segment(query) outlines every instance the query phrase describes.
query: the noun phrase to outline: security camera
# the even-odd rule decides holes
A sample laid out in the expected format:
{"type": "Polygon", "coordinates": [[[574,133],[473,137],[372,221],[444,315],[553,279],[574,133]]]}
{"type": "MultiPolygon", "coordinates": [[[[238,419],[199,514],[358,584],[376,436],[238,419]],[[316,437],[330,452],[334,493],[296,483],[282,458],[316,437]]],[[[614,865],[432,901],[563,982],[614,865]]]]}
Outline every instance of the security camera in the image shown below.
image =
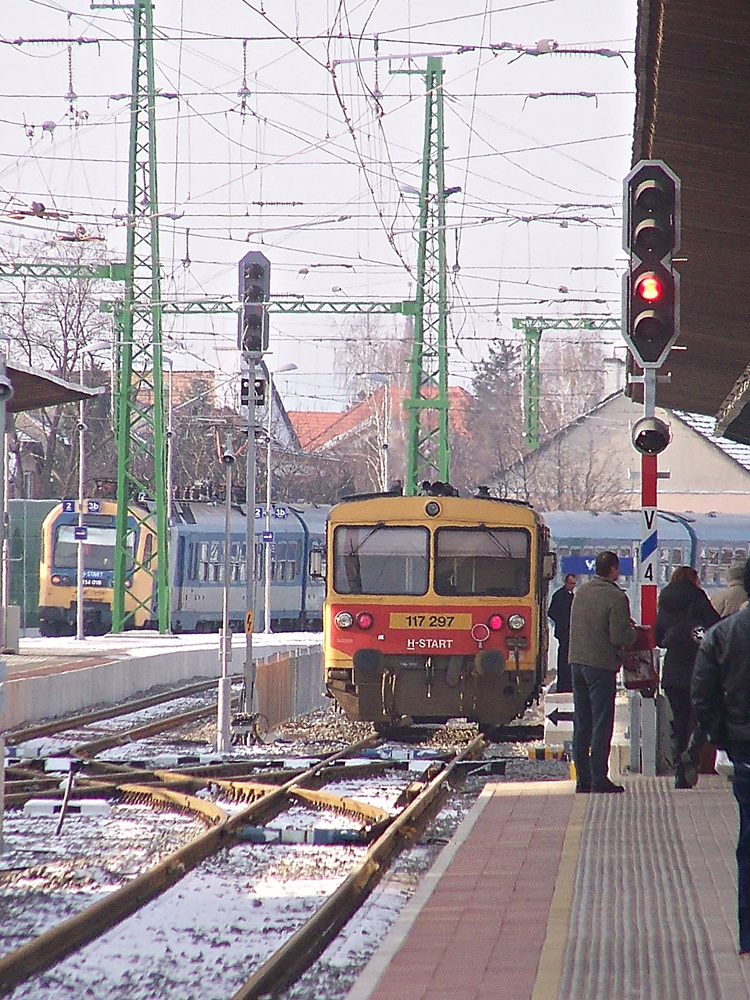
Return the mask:
{"type": "Polygon", "coordinates": [[[14,396],[14,390],[12,385],[8,378],[6,377],[0,379],[0,402],[6,403],[14,396]]]}
{"type": "Polygon", "coordinates": [[[632,443],[636,450],[643,455],[658,455],[670,444],[671,436],[669,427],[664,421],[654,416],[642,418],[635,423],[632,432],[632,443]]]}
{"type": "Polygon", "coordinates": [[[235,463],[236,459],[234,453],[230,451],[227,451],[222,454],[221,462],[226,466],[231,466],[235,463]]]}

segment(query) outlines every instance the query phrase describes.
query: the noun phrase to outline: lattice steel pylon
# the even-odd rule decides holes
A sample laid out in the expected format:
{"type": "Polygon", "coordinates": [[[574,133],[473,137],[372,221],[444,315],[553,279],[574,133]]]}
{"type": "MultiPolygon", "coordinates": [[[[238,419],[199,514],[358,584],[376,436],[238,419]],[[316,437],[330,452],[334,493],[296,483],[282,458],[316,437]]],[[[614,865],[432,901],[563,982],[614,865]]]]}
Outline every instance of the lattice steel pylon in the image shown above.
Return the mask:
{"type": "Polygon", "coordinates": [[[118,459],[116,543],[112,632],[123,631],[136,608],[147,609],[162,633],[170,629],[167,477],[162,345],[162,310],[159,263],[159,236],[152,0],[135,0],[130,4],[110,4],[133,11],[133,43],[125,296],[122,302],[115,304],[116,366],[116,442],[118,459]],[[156,548],[138,555],[128,543],[150,518],[130,505],[139,500],[148,502],[156,522],[156,548]],[[135,572],[145,572],[153,579],[157,615],[152,614],[151,598],[136,599],[128,583],[135,572]]]}
{"type": "Polygon", "coordinates": [[[539,446],[540,436],[540,400],[541,396],[540,345],[542,335],[545,330],[604,330],[621,328],[621,318],[580,315],[576,317],[558,318],[530,317],[513,319],[512,328],[524,331],[523,405],[524,409],[524,441],[527,448],[533,450],[539,446]]]}
{"type": "Polygon", "coordinates": [[[429,57],[427,61],[425,126],[420,205],[418,265],[413,345],[411,363],[411,396],[405,403],[409,416],[406,486],[406,493],[414,496],[423,480],[449,481],[449,422],[445,213],[443,88],[443,67],[441,58],[429,57]]]}

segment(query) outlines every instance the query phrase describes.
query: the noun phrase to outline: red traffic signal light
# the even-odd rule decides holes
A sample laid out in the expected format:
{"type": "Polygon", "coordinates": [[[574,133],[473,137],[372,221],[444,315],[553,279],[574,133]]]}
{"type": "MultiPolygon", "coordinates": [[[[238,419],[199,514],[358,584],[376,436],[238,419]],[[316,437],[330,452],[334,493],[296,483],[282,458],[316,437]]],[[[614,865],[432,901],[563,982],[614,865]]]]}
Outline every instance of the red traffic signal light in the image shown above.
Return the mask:
{"type": "Polygon", "coordinates": [[[634,291],[636,295],[643,300],[650,303],[657,303],[663,297],[664,289],[662,283],[656,275],[649,271],[637,280],[634,291]]]}
{"type": "Polygon", "coordinates": [[[680,241],[680,180],[662,161],[644,161],[637,164],[624,180],[624,224],[623,245],[630,255],[629,271],[623,276],[623,335],[637,363],[644,368],[657,368],[662,365],[679,334],[679,275],[672,268],[671,258],[680,241]]]}
{"type": "Polygon", "coordinates": [[[652,266],[639,264],[624,276],[623,296],[624,335],[632,353],[640,367],[659,367],[665,360],[677,336],[679,319],[679,275],[662,262],[652,266]]]}

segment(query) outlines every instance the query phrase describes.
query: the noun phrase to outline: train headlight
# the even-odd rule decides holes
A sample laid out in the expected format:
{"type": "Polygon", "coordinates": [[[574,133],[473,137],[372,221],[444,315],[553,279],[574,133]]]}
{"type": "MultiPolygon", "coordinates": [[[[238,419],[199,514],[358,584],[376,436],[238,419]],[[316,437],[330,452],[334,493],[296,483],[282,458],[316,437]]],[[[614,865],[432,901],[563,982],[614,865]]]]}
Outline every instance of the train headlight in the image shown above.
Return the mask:
{"type": "Polygon", "coordinates": [[[426,504],[425,509],[426,514],[430,517],[435,517],[439,515],[441,510],[440,504],[434,501],[431,501],[426,504]]]}
{"type": "Polygon", "coordinates": [[[498,613],[493,613],[489,618],[487,623],[491,631],[498,631],[502,628],[504,621],[502,616],[498,613]]]}
{"type": "Polygon", "coordinates": [[[53,574],[51,577],[51,583],[54,585],[59,585],[61,582],[61,578],[59,574],[53,574]]]}
{"type": "Polygon", "coordinates": [[[519,631],[525,626],[526,622],[525,618],[519,614],[511,614],[508,619],[508,625],[512,630],[519,631]]]}
{"type": "Polygon", "coordinates": [[[337,613],[334,619],[335,624],[341,629],[350,629],[354,623],[354,619],[351,613],[347,611],[337,613]]]}
{"type": "Polygon", "coordinates": [[[369,611],[362,611],[356,615],[356,623],[359,628],[365,630],[371,628],[374,622],[374,617],[369,611]]]}
{"type": "Polygon", "coordinates": [[[133,585],[133,582],[131,578],[127,578],[125,581],[125,584],[124,584],[127,589],[131,589],[133,585]]]}

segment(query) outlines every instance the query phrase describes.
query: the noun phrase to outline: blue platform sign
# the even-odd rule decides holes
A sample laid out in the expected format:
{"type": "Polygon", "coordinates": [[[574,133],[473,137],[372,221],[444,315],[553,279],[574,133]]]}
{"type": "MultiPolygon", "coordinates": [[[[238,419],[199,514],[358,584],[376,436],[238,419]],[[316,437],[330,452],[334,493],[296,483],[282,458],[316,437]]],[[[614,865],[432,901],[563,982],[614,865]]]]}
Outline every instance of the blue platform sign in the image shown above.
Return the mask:
{"type": "Polygon", "coordinates": [[[273,517],[279,519],[285,519],[287,516],[287,511],[285,507],[277,506],[273,506],[273,517]]]}
{"type": "Polygon", "coordinates": [[[264,543],[273,543],[274,539],[274,531],[264,531],[262,534],[262,538],[264,543]]]}
{"type": "MultiPolygon", "coordinates": [[[[563,556],[561,560],[562,575],[574,574],[572,575],[594,576],[596,571],[595,566],[596,556],[586,556],[572,555],[570,556],[563,556]]],[[[634,567],[632,557],[620,557],[620,575],[625,577],[632,576],[634,567]]]]}
{"type": "Polygon", "coordinates": [[[90,514],[97,514],[101,513],[101,500],[87,500],[87,512],[90,514]]]}
{"type": "Polygon", "coordinates": [[[62,503],[62,511],[66,513],[75,513],[77,501],[73,499],[63,499],[61,503],[62,503]]]}
{"type": "Polygon", "coordinates": [[[74,539],[83,541],[87,539],[87,532],[88,530],[86,526],[74,526],[74,539]]]}

